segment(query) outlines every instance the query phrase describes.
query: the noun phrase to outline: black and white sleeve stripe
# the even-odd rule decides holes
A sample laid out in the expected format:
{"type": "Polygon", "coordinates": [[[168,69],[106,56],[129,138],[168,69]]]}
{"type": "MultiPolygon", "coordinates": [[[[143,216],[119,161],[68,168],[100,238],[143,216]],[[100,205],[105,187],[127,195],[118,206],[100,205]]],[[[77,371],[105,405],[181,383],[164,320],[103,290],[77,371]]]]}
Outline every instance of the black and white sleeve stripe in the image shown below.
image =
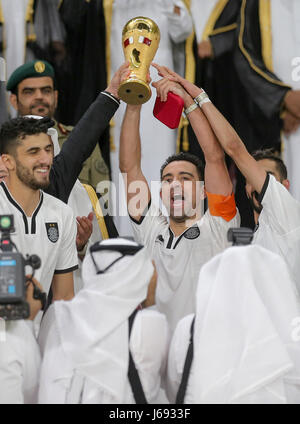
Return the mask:
{"type": "Polygon", "coordinates": [[[113,95],[107,91],[102,91],[101,94],[103,94],[115,101],[118,105],[120,105],[120,101],[113,95]]]}

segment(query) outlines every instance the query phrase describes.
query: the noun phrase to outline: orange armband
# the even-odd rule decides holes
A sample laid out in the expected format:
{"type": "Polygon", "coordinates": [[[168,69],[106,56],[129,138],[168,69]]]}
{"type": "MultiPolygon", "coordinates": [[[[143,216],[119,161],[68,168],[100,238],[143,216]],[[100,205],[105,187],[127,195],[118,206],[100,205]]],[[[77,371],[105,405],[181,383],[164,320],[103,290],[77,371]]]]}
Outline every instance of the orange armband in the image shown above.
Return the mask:
{"type": "Polygon", "coordinates": [[[233,192],[231,195],[227,196],[215,194],[210,193],[206,192],[208,200],[208,205],[211,216],[219,216],[228,222],[233,219],[236,214],[236,206],[233,192]]]}

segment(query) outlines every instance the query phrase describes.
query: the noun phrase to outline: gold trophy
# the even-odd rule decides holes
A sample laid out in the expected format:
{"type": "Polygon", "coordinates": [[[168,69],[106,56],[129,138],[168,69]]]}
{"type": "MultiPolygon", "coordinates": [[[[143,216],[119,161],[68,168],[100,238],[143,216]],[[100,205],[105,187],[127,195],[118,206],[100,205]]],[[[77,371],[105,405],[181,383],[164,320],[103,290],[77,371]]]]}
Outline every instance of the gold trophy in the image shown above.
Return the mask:
{"type": "Polygon", "coordinates": [[[148,101],[151,96],[151,89],[147,81],[147,73],[148,75],[150,65],[154,57],[158,47],[160,39],[160,32],[156,23],[151,19],[143,17],[137,17],[132,19],[124,26],[122,34],[122,41],[125,59],[130,63],[130,75],[128,79],[122,82],[119,88],[118,93],[121,99],[128,104],[142,104],[148,101]]]}

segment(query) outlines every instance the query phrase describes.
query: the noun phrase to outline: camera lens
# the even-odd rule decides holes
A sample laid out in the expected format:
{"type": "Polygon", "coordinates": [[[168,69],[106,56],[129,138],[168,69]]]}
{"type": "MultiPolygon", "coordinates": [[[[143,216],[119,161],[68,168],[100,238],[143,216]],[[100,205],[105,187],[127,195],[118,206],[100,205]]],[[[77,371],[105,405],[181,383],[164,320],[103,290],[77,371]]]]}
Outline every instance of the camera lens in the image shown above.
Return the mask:
{"type": "Polygon", "coordinates": [[[3,230],[4,229],[10,228],[11,224],[11,219],[7,216],[2,216],[4,217],[1,217],[0,222],[0,226],[3,230]]]}

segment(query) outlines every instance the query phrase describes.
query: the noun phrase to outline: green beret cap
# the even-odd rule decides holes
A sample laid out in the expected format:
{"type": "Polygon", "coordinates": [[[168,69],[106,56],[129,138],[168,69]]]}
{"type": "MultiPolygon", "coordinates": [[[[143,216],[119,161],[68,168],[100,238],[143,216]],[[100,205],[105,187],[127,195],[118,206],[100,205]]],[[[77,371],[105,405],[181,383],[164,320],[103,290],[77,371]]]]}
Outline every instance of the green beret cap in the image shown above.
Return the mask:
{"type": "Polygon", "coordinates": [[[22,81],[27,78],[36,77],[43,77],[48,76],[54,78],[55,74],[52,65],[46,61],[42,60],[36,60],[24,64],[16,69],[11,75],[7,83],[6,87],[7,91],[11,91],[22,81]]]}

